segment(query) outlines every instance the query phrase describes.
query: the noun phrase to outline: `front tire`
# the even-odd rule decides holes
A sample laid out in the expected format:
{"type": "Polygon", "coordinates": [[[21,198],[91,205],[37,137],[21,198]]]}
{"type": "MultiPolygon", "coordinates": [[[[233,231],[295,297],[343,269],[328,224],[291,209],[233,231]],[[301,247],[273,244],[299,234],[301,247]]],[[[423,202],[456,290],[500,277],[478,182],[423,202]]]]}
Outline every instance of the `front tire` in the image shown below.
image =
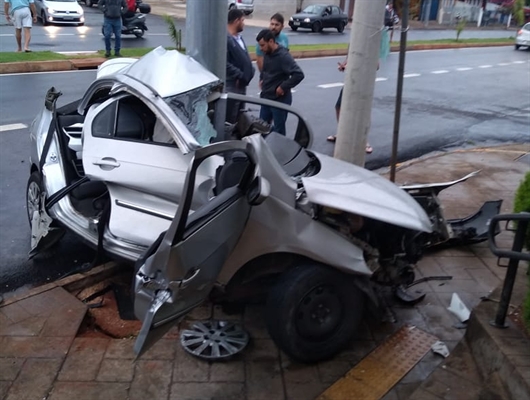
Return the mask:
{"type": "Polygon", "coordinates": [[[361,322],[364,306],[364,295],[354,282],[354,278],[325,266],[316,264],[306,264],[294,268],[284,273],[269,293],[267,300],[266,317],[267,328],[273,340],[288,356],[297,361],[307,363],[320,361],[330,358],[342,350],[349,341],[361,322]]]}
{"type": "Polygon", "coordinates": [[[322,30],[322,24],[318,21],[317,21],[313,23],[312,27],[312,31],[315,32],[321,32],[322,30]]]}
{"type": "Polygon", "coordinates": [[[346,25],[344,22],[340,22],[337,28],[337,30],[339,33],[343,33],[345,28],[345,24],[346,25]]]}
{"type": "Polygon", "coordinates": [[[297,31],[298,29],[299,28],[295,26],[291,26],[291,28],[293,31],[297,31]]]}
{"type": "Polygon", "coordinates": [[[31,228],[34,211],[40,212],[43,191],[42,180],[40,174],[37,170],[30,175],[28,180],[26,194],[26,204],[28,220],[31,228]]]}
{"type": "Polygon", "coordinates": [[[43,26],[48,26],[49,24],[45,11],[42,11],[41,16],[41,18],[43,26]]]}
{"type": "Polygon", "coordinates": [[[521,45],[516,44],[515,46],[515,50],[519,50],[520,46],[521,45]]]}

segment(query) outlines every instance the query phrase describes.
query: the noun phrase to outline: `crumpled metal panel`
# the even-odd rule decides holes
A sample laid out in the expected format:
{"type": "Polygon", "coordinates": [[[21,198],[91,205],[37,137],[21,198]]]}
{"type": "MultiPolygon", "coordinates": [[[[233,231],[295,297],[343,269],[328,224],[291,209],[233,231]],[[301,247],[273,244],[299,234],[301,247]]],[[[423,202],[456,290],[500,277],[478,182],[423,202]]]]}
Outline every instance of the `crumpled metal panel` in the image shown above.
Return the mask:
{"type": "Polygon", "coordinates": [[[405,325],[354,367],[342,378],[336,382],[317,398],[317,400],[379,400],[396,384],[430,351],[431,347],[438,339],[432,335],[415,327],[405,325]]]}

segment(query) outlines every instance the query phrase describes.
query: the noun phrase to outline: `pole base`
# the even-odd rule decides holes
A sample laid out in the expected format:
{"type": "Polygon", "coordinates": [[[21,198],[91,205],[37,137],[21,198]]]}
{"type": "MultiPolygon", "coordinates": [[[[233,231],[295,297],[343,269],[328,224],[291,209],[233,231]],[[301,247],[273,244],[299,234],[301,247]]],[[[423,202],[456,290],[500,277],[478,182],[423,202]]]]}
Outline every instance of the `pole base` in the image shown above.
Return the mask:
{"type": "Polygon", "coordinates": [[[502,329],[505,329],[509,327],[509,325],[505,323],[503,324],[498,324],[493,320],[492,320],[489,322],[491,326],[502,329]]]}

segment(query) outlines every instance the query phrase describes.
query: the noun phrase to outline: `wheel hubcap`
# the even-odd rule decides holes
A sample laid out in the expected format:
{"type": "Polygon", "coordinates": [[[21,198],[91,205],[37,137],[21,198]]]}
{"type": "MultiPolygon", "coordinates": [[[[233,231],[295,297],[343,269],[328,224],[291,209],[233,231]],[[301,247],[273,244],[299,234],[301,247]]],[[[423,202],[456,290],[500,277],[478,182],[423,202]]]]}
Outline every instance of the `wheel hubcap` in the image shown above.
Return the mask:
{"type": "Polygon", "coordinates": [[[31,221],[33,217],[35,211],[39,211],[40,201],[40,189],[39,185],[35,182],[31,182],[28,188],[27,199],[27,209],[29,220],[31,221]]]}
{"type": "Polygon", "coordinates": [[[313,289],[303,297],[296,310],[296,327],[300,335],[309,339],[321,339],[326,337],[335,332],[342,320],[343,309],[342,304],[338,295],[332,286],[321,285],[313,289]]]}

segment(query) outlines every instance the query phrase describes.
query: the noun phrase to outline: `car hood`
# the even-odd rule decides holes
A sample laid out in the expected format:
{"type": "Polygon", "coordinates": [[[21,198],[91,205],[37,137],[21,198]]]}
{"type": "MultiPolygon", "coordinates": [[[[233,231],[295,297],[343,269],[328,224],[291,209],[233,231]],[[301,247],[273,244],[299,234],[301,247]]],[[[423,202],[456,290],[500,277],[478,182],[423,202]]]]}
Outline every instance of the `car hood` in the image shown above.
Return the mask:
{"type": "Polygon", "coordinates": [[[98,71],[97,79],[106,78],[121,74],[142,82],[145,86],[149,87],[154,94],[164,98],[178,95],[219,81],[219,78],[204,67],[194,59],[175,50],[167,50],[159,46],[138,60],[130,59],[120,59],[107,61],[101,65],[98,71]]]}
{"type": "Polygon", "coordinates": [[[316,14],[304,13],[297,13],[299,14],[295,14],[291,17],[294,19],[299,19],[312,18],[316,18],[320,16],[316,14]]]}
{"type": "Polygon", "coordinates": [[[59,11],[80,12],[81,8],[77,2],[65,2],[49,1],[45,1],[44,3],[47,8],[51,8],[51,9],[59,11]]]}
{"type": "Polygon", "coordinates": [[[373,172],[346,162],[324,155],[315,153],[321,163],[321,170],[316,176],[301,178],[310,202],[381,221],[418,231],[432,232],[432,225],[430,219],[418,203],[407,193],[385,178],[373,172]]]}

